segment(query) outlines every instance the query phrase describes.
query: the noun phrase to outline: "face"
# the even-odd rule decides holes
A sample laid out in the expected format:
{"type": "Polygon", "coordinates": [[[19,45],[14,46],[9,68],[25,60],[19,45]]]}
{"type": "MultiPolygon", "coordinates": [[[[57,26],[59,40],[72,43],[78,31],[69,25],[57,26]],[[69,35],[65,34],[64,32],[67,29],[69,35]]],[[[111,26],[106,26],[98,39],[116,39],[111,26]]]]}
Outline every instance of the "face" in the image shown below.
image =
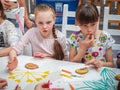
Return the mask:
{"type": "Polygon", "coordinates": [[[35,18],[35,22],[39,30],[41,35],[45,38],[52,38],[53,37],[52,34],[53,25],[55,24],[55,17],[54,17],[52,12],[50,11],[40,11],[42,12],[38,12],[35,18]]]}
{"type": "Polygon", "coordinates": [[[92,23],[80,25],[81,30],[83,35],[86,37],[87,35],[91,35],[89,34],[95,35],[95,34],[97,30],[97,23],[99,22],[94,22],[96,23],[92,23]]]}

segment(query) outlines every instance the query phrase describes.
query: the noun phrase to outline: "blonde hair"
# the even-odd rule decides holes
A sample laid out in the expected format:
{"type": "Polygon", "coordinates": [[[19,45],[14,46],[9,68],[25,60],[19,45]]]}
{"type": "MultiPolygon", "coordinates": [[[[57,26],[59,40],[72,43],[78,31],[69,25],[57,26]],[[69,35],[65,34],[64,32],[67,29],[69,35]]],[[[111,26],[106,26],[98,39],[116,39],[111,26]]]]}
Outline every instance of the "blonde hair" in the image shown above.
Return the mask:
{"type": "MultiPolygon", "coordinates": [[[[63,60],[64,58],[64,53],[62,47],[59,42],[58,42],[56,33],[55,32],[55,25],[53,25],[53,30],[52,28],[53,36],[55,39],[53,47],[54,53],[52,57],[58,60],[63,60]]],[[[51,11],[53,14],[53,18],[55,18],[55,13],[53,7],[48,4],[42,4],[38,5],[35,9],[35,12],[34,13],[36,17],[37,15],[41,10],[42,12],[45,11],[43,12],[47,11],[51,11]]]]}

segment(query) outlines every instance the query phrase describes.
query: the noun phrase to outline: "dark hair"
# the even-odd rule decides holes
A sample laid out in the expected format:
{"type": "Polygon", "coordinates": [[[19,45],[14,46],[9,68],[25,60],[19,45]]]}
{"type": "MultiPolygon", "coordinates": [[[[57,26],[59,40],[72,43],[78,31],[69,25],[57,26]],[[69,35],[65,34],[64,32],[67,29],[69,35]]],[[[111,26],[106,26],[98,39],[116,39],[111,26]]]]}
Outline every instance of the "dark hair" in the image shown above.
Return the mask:
{"type": "Polygon", "coordinates": [[[2,19],[6,19],[6,15],[5,15],[3,7],[1,1],[0,2],[0,9],[1,15],[0,16],[2,19]]]}
{"type": "Polygon", "coordinates": [[[93,23],[98,21],[99,17],[99,13],[97,8],[94,4],[87,2],[87,3],[79,5],[76,11],[76,19],[78,23],[82,25],[83,24],[93,23]]]}
{"type": "MultiPolygon", "coordinates": [[[[54,53],[52,57],[59,60],[63,60],[64,58],[64,53],[62,47],[59,42],[58,42],[56,33],[55,32],[55,25],[53,25],[53,30],[52,28],[53,36],[55,39],[53,47],[54,53]]],[[[35,13],[34,11],[35,15],[35,17],[37,13],[41,11],[48,11],[48,10],[52,12],[53,14],[53,18],[55,18],[55,14],[54,10],[52,6],[48,4],[42,4],[38,5],[35,9],[35,13]]]]}

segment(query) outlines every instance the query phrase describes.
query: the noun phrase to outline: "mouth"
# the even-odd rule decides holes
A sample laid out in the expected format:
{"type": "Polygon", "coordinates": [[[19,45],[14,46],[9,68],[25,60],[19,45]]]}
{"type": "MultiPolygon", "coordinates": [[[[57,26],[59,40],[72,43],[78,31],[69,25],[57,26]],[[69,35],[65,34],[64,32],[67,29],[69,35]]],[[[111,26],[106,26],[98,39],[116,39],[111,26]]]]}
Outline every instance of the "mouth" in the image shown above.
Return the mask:
{"type": "Polygon", "coordinates": [[[43,30],[43,32],[47,32],[47,30],[43,30]]]}

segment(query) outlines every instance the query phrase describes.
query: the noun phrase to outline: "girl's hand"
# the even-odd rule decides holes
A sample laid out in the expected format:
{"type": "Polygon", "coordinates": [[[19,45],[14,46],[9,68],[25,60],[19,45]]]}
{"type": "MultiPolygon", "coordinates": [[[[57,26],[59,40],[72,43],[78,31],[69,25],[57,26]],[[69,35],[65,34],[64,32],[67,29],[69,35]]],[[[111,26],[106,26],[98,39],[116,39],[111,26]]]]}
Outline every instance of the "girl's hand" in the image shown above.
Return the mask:
{"type": "Polygon", "coordinates": [[[16,57],[15,56],[13,60],[9,60],[8,63],[7,68],[8,66],[8,70],[12,71],[13,70],[17,67],[18,63],[18,61],[16,57]]]}
{"type": "Polygon", "coordinates": [[[93,59],[91,60],[87,62],[86,61],[86,65],[92,65],[97,69],[103,67],[103,63],[105,63],[99,60],[93,59]]]}
{"type": "Polygon", "coordinates": [[[40,83],[36,85],[34,90],[50,90],[49,87],[48,83],[40,83]]]}
{"type": "Polygon", "coordinates": [[[94,46],[94,36],[92,35],[87,35],[85,39],[85,40],[82,41],[79,37],[78,40],[79,45],[80,43],[80,48],[84,50],[86,50],[91,47],[94,46]]]}
{"type": "Polygon", "coordinates": [[[34,57],[37,58],[44,58],[45,56],[43,53],[39,52],[34,52],[34,57]]]}
{"type": "Polygon", "coordinates": [[[6,80],[1,78],[0,79],[0,88],[4,88],[4,87],[8,86],[8,84],[6,80]]]}

